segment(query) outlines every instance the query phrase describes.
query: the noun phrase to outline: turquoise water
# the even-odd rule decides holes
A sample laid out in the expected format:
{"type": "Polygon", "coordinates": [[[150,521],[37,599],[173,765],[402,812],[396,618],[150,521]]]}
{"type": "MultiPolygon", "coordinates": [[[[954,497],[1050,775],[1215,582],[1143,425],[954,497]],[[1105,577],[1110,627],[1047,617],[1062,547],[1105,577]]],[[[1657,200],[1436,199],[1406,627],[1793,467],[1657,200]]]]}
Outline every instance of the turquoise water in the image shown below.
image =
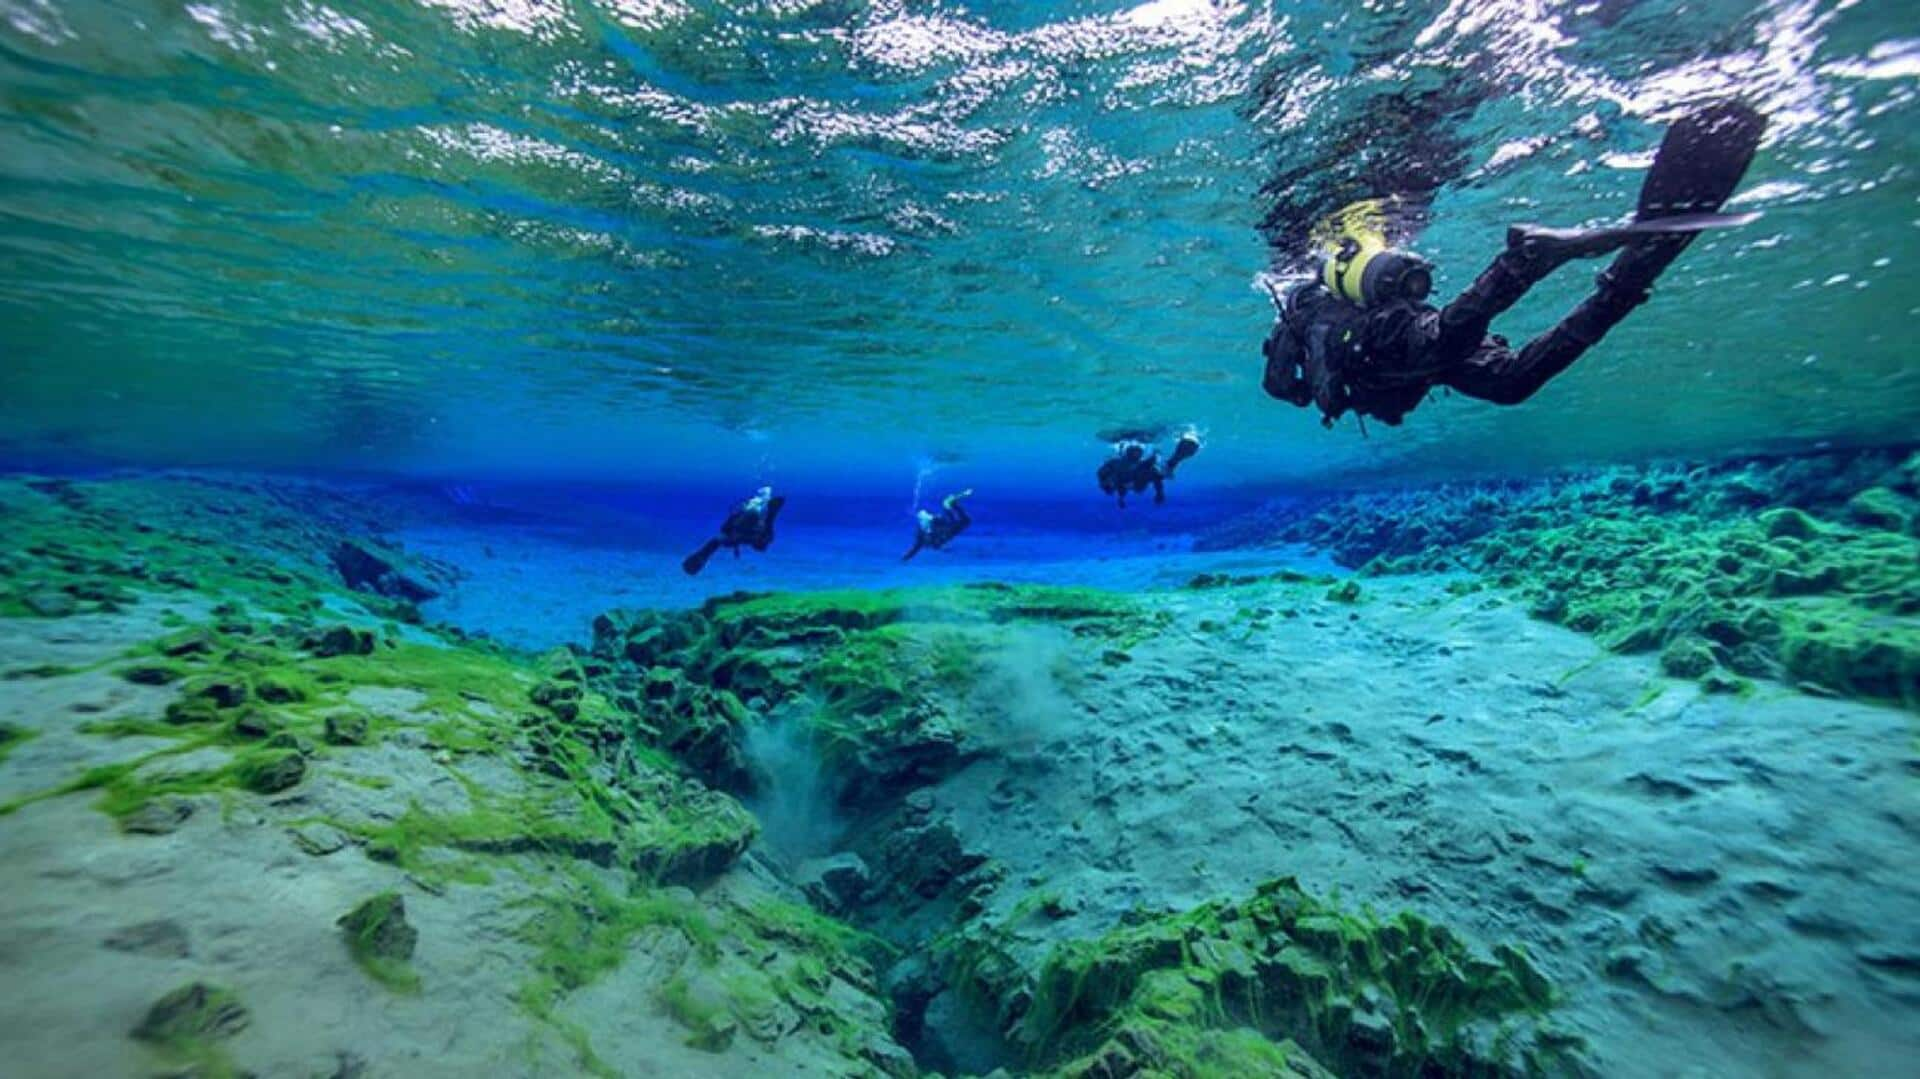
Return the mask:
{"type": "MultiPolygon", "coordinates": [[[[1040,4],[516,2],[103,4],[10,0],[0,9],[1,435],[10,458],[49,463],[171,463],[446,476],[820,479],[863,490],[905,490],[920,461],[970,461],[1007,484],[1077,490],[1114,428],[1196,423],[1211,439],[1192,486],[1290,485],[1651,456],[1895,440],[1911,435],[1920,397],[1906,326],[1916,308],[1915,25],[1901,3],[1256,4],[1180,1],[1040,4]],[[1258,343],[1271,316],[1261,275],[1296,268],[1301,225],[1355,196],[1430,195],[1431,222],[1416,245],[1438,263],[1438,293],[1464,285],[1516,219],[1568,224],[1621,218],[1663,124],[1685,102],[1734,89],[1762,103],[1774,125],[1737,206],[1766,212],[1760,224],[1697,244],[1665,280],[1659,297],[1527,409],[1438,402],[1402,431],[1328,432],[1258,394],[1258,343]]],[[[1541,287],[1501,328],[1520,341],[1581,294],[1588,271],[1575,267],[1541,287]]]]}
{"type": "MultiPolygon", "coordinates": [[[[1920,493],[1920,19],[1900,0],[923,1],[919,0],[0,0],[0,987],[0,1071],[9,1076],[630,1076],[636,1079],[1143,1079],[1908,1077],[1920,1045],[1920,493]],[[1433,261],[1440,299],[1472,282],[1516,223],[1619,224],[1674,121],[1731,96],[1770,119],[1731,209],[1759,219],[1699,237],[1625,323],[1517,408],[1436,393],[1400,426],[1334,424],[1262,392],[1272,290],[1313,271],[1314,225],[1356,199],[1391,198],[1397,239],[1433,261]],[[1190,431],[1202,449],[1120,507],[1095,476],[1121,439],[1172,446],[1190,431]],[[971,525],[947,547],[912,549],[916,517],[964,491],[971,525]],[[772,536],[723,518],[759,488],[783,500],[772,536]]],[[[1493,327],[1519,343],[1587,295],[1597,262],[1551,276],[1493,327]]]]}

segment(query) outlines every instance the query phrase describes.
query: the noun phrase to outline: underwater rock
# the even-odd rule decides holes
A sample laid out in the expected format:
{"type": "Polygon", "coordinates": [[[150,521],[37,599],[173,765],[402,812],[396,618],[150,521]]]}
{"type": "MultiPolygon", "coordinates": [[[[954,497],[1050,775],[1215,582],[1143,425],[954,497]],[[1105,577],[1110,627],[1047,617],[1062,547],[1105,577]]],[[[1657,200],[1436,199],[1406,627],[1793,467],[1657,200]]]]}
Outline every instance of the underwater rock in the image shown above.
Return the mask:
{"type": "Polygon", "coordinates": [[[127,926],[115,931],[103,940],[102,945],[108,949],[127,953],[174,959],[187,958],[191,952],[188,935],[183,927],[171,919],[160,919],[127,926]]]}
{"type": "Polygon", "coordinates": [[[350,949],[358,957],[405,961],[413,956],[418,940],[418,931],[407,922],[404,898],[396,892],[388,892],[368,898],[335,922],[342,930],[350,949]]]}
{"type": "Polygon", "coordinates": [[[302,852],[314,857],[324,857],[345,848],[350,842],[350,837],[334,826],[320,822],[311,822],[289,829],[289,834],[295,844],[302,852]]]}
{"type": "MultiPolygon", "coordinates": [[[[1229,1039],[1239,1027],[1260,1035],[1231,1049],[1241,1060],[1276,1060],[1281,1037],[1297,1040],[1314,1056],[1355,1074],[1534,1074],[1578,1070],[1579,1041],[1543,1023],[1555,993],[1524,953],[1508,945],[1479,956],[1447,930],[1408,913],[1384,922],[1338,910],[1284,878],[1263,884],[1252,898],[1238,902],[1216,901],[1183,913],[1146,917],[1097,939],[1061,943],[1031,979],[1016,964],[997,957],[993,935],[964,935],[948,949],[948,970],[971,992],[988,1000],[1029,1002],[1003,1012],[1009,1037],[1039,1062],[1055,1062],[1065,1074],[1102,1074],[1101,1068],[1184,1075],[1214,1074],[1195,1057],[1197,1034],[1229,1039]],[[1498,1037],[1481,1037],[1479,1023],[1497,1026],[1498,1037]]],[[[1270,1069],[1243,1065],[1245,1074],[1267,1074],[1270,1069]]]]}
{"type": "Polygon", "coordinates": [[[369,540],[343,538],[335,548],[331,557],[341,579],[349,588],[416,603],[426,602],[440,595],[440,590],[427,582],[422,573],[410,566],[406,558],[398,552],[369,540]]]}
{"type": "Polygon", "coordinates": [[[870,883],[868,867],[858,854],[842,852],[831,856],[802,863],[796,874],[795,882],[816,905],[829,913],[838,914],[858,904],[870,883]]]}
{"type": "Polygon", "coordinates": [[[257,793],[266,794],[276,793],[297,785],[305,777],[306,767],[304,754],[295,749],[271,749],[247,757],[238,765],[237,776],[244,787],[257,793]]]}
{"type": "Polygon", "coordinates": [[[1845,511],[1848,518],[1862,525],[1891,532],[1903,532],[1907,530],[1911,510],[1907,500],[1885,487],[1875,487],[1859,493],[1846,504],[1845,511]]]}
{"type": "Polygon", "coordinates": [[[319,630],[305,638],[301,645],[318,658],[328,658],[346,655],[370,655],[375,649],[377,640],[372,630],[340,624],[336,624],[319,630]]]}
{"type": "Polygon", "coordinates": [[[246,1028],[250,1018],[248,1012],[230,991],[201,982],[194,982],[168,993],[153,1004],[131,1034],[137,1039],[164,1044],[231,1037],[246,1028]]]}
{"type": "Polygon", "coordinates": [[[308,698],[308,692],[301,680],[290,674],[282,671],[270,671],[259,676],[254,682],[254,693],[262,701],[279,704],[302,702],[308,698]]]}
{"type": "Polygon", "coordinates": [[[21,597],[21,602],[33,613],[42,617],[51,618],[65,617],[73,614],[77,611],[78,605],[74,597],[66,592],[50,588],[42,588],[30,591],[21,597]]]}
{"type": "Polygon", "coordinates": [[[237,677],[214,676],[190,679],[182,686],[182,696],[189,699],[205,700],[217,709],[228,709],[237,707],[248,700],[250,693],[249,687],[244,679],[237,677]]]}
{"type": "Polygon", "coordinates": [[[371,740],[371,720],[366,714],[358,712],[331,712],[324,717],[324,738],[327,743],[338,746],[364,746],[371,740]]]}
{"type": "Polygon", "coordinates": [[[1717,662],[1712,650],[1703,642],[1695,638],[1683,637],[1670,642],[1662,652],[1660,658],[1661,669],[1667,674],[1679,678],[1698,678],[1713,670],[1717,662]]]}
{"type": "Polygon", "coordinates": [[[183,798],[169,796],[151,800],[123,819],[120,824],[123,831],[136,834],[157,835],[169,834],[175,831],[191,817],[194,811],[192,803],[183,798]]]}
{"type": "Polygon", "coordinates": [[[274,737],[281,729],[279,723],[271,714],[262,709],[249,708],[234,718],[231,729],[237,737],[249,739],[264,739],[274,737]]]}
{"type": "Polygon", "coordinates": [[[157,686],[169,684],[179,679],[183,673],[179,668],[165,664],[140,664],[120,670],[119,675],[128,682],[139,685],[157,686]]]}
{"type": "Polygon", "coordinates": [[[724,1052],[732,1043],[740,1026],[731,1013],[730,996],[725,986],[706,972],[696,972],[691,975],[677,975],[662,988],[659,998],[667,1013],[690,1033],[685,1043],[690,1047],[713,1053],[724,1052]]]}

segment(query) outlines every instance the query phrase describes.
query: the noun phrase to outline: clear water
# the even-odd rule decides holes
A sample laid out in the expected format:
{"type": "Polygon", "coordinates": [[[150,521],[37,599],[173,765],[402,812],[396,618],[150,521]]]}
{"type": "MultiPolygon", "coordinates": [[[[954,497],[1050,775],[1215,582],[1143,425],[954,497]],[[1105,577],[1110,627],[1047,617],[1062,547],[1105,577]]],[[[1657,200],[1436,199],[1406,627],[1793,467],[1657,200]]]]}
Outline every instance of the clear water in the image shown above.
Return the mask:
{"type": "MultiPolygon", "coordinates": [[[[921,462],[953,462],[956,481],[1077,491],[1113,428],[1193,422],[1212,438],[1192,486],[1288,484],[1906,438],[1920,406],[1909,324],[1916,306],[1916,25],[1901,2],[1530,2],[1263,5],[1199,1],[959,4],[505,0],[147,4],[7,0],[0,8],[0,350],[0,432],[9,458],[52,463],[181,463],[436,475],[806,482],[905,495],[921,462]],[[1432,223],[1416,244],[1438,262],[1440,293],[1468,281],[1515,219],[1571,224],[1624,215],[1659,127],[1684,101],[1734,89],[1765,104],[1774,126],[1739,203],[1765,220],[1696,245],[1642,311],[1529,409],[1437,401],[1402,431],[1335,432],[1258,394],[1258,343],[1270,316],[1261,275],[1292,269],[1300,224],[1358,194],[1431,192],[1432,223]]],[[[1548,283],[1501,327],[1517,340],[1542,327],[1586,287],[1577,268],[1548,283]]]]}
{"type": "MultiPolygon", "coordinates": [[[[1920,795],[1913,725],[1920,685],[1920,18],[1904,0],[1070,0],[0,0],[0,985],[0,1072],[27,1074],[843,1076],[1147,1074],[1078,1069],[1202,982],[1197,907],[1305,890],[1353,926],[1407,908],[1450,931],[1425,940],[1444,975],[1540,971],[1554,991],[1452,1008],[1454,987],[1357,975],[1321,995],[1284,981],[1243,1014],[1201,1009],[1148,1030],[1179,1060],[1267,1060],[1292,1036],[1344,1075],[1906,1076],[1920,1047],[1920,795]],[[1519,220],[1567,226],[1624,219],[1665,126],[1696,102],[1732,93],[1761,106],[1772,126],[1733,206],[1763,217],[1695,242],[1633,317],[1521,408],[1437,396],[1397,428],[1323,425],[1260,391],[1270,285],[1304,272],[1310,224],[1357,197],[1402,197],[1443,296],[1468,283],[1519,220]],[[1173,925],[1185,952],[1097,1022],[1046,996],[1045,963],[1173,925]],[[1163,504],[1116,509],[1092,480],[1114,437],[1184,428],[1205,437],[1163,504]],[[679,569],[729,505],[765,483],[789,497],[773,549],[679,569]],[[404,892],[422,939],[406,971],[367,964],[336,919],[386,891],[404,892]],[[169,991],[202,979],[239,993],[252,1025],[127,1036],[169,991]],[[902,562],[915,510],[970,486],[975,526],[949,548],[902,562]],[[815,855],[864,858],[859,895],[833,895],[815,855]],[[341,550],[390,543],[387,584],[345,572],[341,550]],[[340,736],[335,712],[370,716],[371,739],[340,736]],[[287,787],[259,768],[311,760],[287,787]]],[[[1586,293],[1591,265],[1540,285],[1495,329],[1524,341],[1586,293]]],[[[1270,960],[1313,939],[1262,928],[1270,960]]],[[[1175,1066],[1188,1079],[1276,1072],[1175,1066]]]]}

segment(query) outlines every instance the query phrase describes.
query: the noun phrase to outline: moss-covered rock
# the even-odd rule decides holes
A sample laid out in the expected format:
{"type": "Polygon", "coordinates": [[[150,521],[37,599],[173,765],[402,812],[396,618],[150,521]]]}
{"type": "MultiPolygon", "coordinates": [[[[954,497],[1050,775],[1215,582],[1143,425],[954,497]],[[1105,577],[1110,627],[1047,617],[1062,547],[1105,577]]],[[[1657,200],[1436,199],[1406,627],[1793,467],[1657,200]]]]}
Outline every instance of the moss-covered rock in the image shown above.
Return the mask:
{"type": "Polygon", "coordinates": [[[1469,570],[1522,595],[1535,615],[1593,635],[1611,650],[1661,653],[1664,670],[1685,677],[1703,677],[1722,667],[1747,677],[1781,677],[1856,696],[1912,705],[1916,698],[1908,671],[1920,614],[1920,545],[1912,533],[1915,508],[1901,457],[1876,451],[1779,460],[1607,470],[1525,484],[1484,484],[1355,496],[1243,522],[1211,543],[1261,538],[1320,546],[1367,574],[1469,570]]]}
{"type": "Polygon", "coordinates": [[[404,898],[396,892],[387,892],[366,899],[337,920],[350,953],[358,965],[377,981],[395,990],[412,991],[418,988],[418,978],[409,965],[418,941],[418,932],[407,920],[404,898]]]}
{"type": "Polygon", "coordinates": [[[1700,678],[1714,669],[1716,662],[1712,649],[1702,640],[1692,637],[1679,637],[1669,642],[1660,655],[1660,666],[1665,673],[1678,678],[1700,678]]]}
{"type": "Polygon", "coordinates": [[[369,744],[373,738],[371,718],[364,713],[356,711],[335,711],[324,716],[324,738],[330,744],[340,746],[357,746],[369,744]]]}
{"type": "Polygon", "coordinates": [[[277,793],[297,785],[306,775],[306,761],[305,756],[296,750],[268,748],[248,755],[237,764],[235,774],[241,785],[257,793],[266,794],[277,793]]]}
{"type": "Polygon", "coordinates": [[[1280,878],[1241,902],[1214,902],[1185,913],[1152,918],[1092,940],[1061,944],[1031,978],[1005,957],[991,932],[977,933],[946,945],[947,966],[955,979],[1000,1018],[1010,1042],[1060,1075],[1147,1074],[1204,1077],[1252,1066],[1246,1074],[1287,1074],[1285,1061],[1297,1058],[1300,1074],[1320,1074],[1313,1057],[1351,1074],[1539,1074],[1564,1069],[1578,1058],[1579,1040],[1556,1030],[1543,1019],[1556,1001],[1551,987],[1522,950],[1508,946],[1478,955],[1445,929],[1408,913],[1383,921],[1341,910],[1302,891],[1293,880],[1280,878]]]}
{"type": "Polygon", "coordinates": [[[168,993],[152,1005],[132,1032],[134,1038],[171,1047],[185,1043],[230,1037],[245,1029],[250,1020],[249,1013],[233,993],[223,988],[202,982],[192,982],[168,993]]]}

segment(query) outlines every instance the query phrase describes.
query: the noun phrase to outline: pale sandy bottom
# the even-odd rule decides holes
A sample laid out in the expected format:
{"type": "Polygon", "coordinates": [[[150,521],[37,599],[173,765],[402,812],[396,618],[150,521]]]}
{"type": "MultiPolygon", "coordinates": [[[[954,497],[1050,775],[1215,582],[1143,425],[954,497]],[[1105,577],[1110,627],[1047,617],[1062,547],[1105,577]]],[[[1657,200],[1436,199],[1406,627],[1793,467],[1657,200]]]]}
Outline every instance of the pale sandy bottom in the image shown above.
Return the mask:
{"type": "MultiPolygon", "coordinates": [[[[1193,592],[1166,597],[1176,622],[1115,665],[1079,661],[1085,680],[1073,695],[1010,692],[1009,751],[985,758],[934,791],[967,836],[1013,872],[996,905],[1006,912],[1032,887],[1056,891],[1082,907],[1063,923],[1032,916],[1022,926],[1044,937],[1086,935],[1113,925],[1131,907],[1189,906],[1284,874],[1382,913],[1409,907],[1487,944],[1522,941],[1566,995],[1561,1015],[1592,1042],[1604,1075],[1909,1075],[1920,1048],[1920,754],[1912,715],[1763,684],[1749,698],[1704,695],[1695,684],[1661,677],[1652,658],[1609,656],[1587,638],[1528,618],[1515,602],[1484,593],[1454,598],[1435,579],[1370,580],[1355,608],[1301,590],[1193,592]]],[[[1026,664],[1003,657],[1018,688],[1026,664]]]]}

